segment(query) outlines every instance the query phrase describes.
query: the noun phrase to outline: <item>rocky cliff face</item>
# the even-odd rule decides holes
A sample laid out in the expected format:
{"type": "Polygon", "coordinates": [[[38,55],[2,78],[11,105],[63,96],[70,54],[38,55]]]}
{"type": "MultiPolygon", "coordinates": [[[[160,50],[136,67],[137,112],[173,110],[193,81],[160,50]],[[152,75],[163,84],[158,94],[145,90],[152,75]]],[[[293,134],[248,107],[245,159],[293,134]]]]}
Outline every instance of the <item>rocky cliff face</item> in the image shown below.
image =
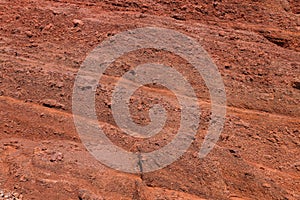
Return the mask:
{"type": "Polygon", "coordinates": [[[300,52],[300,3],[296,0],[239,1],[235,0],[201,1],[186,0],[180,1],[133,0],[127,1],[66,0],[46,1],[2,0],[0,4],[0,122],[0,199],[18,198],[23,199],[230,199],[300,199],[300,52]],[[96,46],[109,37],[126,30],[148,26],[168,28],[180,32],[197,40],[208,53],[222,75],[227,95],[227,113],[224,129],[214,149],[204,159],[198,159],[198,153],[209,125],[211,106],[209,92],[202,77],[193,70],[188,62],[170,52],[153,49],[144,49],[126,54],[113,63],[99,82],[96,94],[96,107],[99,123],[112,142],[128,151],[137,152],[150,152],[166,145],[172,140],[180,124],[180,111],[178,102],[173,93],[166,88],[155,85],[140,88],[132,95],[130,108],[133,120],[137,123],[144,125],[150,123],[149,110],[152,105],[160,102],[168,112],[166,125],[160,133],[149,139],[138,139],[124,134],[116,124],[112,116],[111,107],[111,95],[119,77],[139,64],[158,61],[174,68],[184,75],[193,87],[199,100],[201,111],[200,128],[191,146],[183,156],[171,165],[155,172],[136,174],[123,173],[105,166],[95,159],[82,144],[73,122],[72,109],[72,93],[74,81],[81,64],[86,57],[96,46]]]}

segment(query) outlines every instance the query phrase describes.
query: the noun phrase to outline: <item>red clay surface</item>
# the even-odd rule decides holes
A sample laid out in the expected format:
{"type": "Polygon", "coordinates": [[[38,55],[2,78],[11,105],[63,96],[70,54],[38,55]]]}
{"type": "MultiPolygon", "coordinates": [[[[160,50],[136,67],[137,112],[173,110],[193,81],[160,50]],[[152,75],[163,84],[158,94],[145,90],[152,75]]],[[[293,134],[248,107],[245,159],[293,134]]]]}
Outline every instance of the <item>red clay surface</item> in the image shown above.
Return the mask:
{"type": "MultiPolygon", "coordinates": [[[[0,0],[0,188],[5,194],[16,192],[19,199],[133,199],[138,200],[151,199],[262,199],[295,200],[300,199],[300,9],[298,0],[239,1],[235,0],[203,1],[186,0],[180,1],[133,0],[127,1],[103,1],[91,0],[87,1],[67,0],[44,1],[30,0],[0,0]],[[133,95],[130,108],[135,123],[145,124],[149,122],[148,109],[155,103],[161,101],[168,112],[168,119],[163,131],[152,138],[144,140],[127,136],[115,125],[110,108],[111,92],[119,77],[138,64],[157,61],[172,66],[184,75],[194,88],[202,111],[200,127],[194,142],[185,154],[178,160],[166,168],[154,172],[134,175],[120,172],[107,167],[92,157],[82,144],[74,126],[71,109],[72,88],[77,71],[88,53],[106,38],[122,31],[145,26],[163,27],[176,30],[196,39],[210,55],[221,73],[227,93],[227,115],[224,130],[215,148],[204,159],[198,160],[198,153],[207,130],[210,117],[210,104],[209,93],[200,75],[196,73],[186,61],[168,52],[146,49],[130,53],[114,62],[98,85],[96,104],[99,122],[108,136],[116,145],[133,152],[140,151],[149,152],[160,148],[170,142],[178,129],[180,113],[175,95],[164,88],[151,85],[141,88],[133,95]]],[[[0,194],[0,199],[10,199],[5,197],[0,194]]]]}

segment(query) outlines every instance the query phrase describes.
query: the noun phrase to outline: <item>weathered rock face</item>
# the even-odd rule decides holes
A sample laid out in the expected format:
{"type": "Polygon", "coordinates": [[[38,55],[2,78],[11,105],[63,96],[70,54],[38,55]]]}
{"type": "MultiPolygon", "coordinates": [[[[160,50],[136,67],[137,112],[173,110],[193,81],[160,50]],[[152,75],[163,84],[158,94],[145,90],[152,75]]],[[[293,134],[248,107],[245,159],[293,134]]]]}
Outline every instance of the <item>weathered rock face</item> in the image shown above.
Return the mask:
{"type": "Polygon", "coordinates": [[[300,85],[300,32],[299,1],[293,0],[239,1],[235,0],[203,1],[143,1],[139,0],[121,1],[79,1],[75,0],[53,1],[10,1],[2,0],[0,7],[0,161],[0,199],[14,197],[21,199],[300,199],[300,85]],[[99,123],[112,142],[128,151],[150,152],[161,148],[171,141],[179,128],[180,116],[179,104],[174,95],[165,88],[155,85],[140,88],[132,97],[130,108],[133,121],[143,125],[150,123],[149,108],[160,101],[168,112],[168,119],[163,130],[152,138],[144,139],[129,137],[120,130],[113,119],[111,109],[111,94],[120,76],[140,64],[151,62],[159,62],[174,68],[184,75],[193,87],[197,95],[202,113],[201,117],[200,128],[192,145],[181,158],[166,168],[154,172],[136,175],[119,172],[109,168],[99,162],[85,149],[74,126],[71,108],[73,86],[76,74],[86,55],[105,39],[122,31],[145,26],[163,27],[176,30],[197,40],[209,54],[221,73],[227,94],[227,116],[223,132],[215,148],[204,159],[198,160],[198,153],[208,128],[210,116],[210,101],[209,93],[201,76],[196,73],[187,61],[169,52],[151,49],[145,49],[129,53],[115,61],[108,69],[98,85],[96,97],[96,107],[99,123]]]}

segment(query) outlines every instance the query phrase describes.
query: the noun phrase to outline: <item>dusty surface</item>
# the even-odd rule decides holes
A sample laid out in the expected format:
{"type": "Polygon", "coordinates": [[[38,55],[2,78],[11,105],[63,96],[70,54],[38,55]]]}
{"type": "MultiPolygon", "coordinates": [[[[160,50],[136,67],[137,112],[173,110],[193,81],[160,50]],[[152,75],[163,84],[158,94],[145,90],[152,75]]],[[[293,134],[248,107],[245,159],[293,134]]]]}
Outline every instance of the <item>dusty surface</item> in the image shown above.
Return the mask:
{"type": "Polygon", "coordinates": [[[203,1],[143,1],[139,0],[123,1],[95,1],[57,0],[53,1],[21,0],[0,0],[0,189],[0,198],[9,198],[7,194],[17,193],[18,198],[29,199],[230,199],[300,199],[300,23],[300,9],[298,0],[239,1],[235,0],[203,1]],[[166,145],[177,131],[179,116],[178,103],[172,94],[165,89],[149,85],[138,90],[132,98],[131,112],[135,122],[146,125],[149,121],[148,110],[155,102],[162,101],[169,114],[165,129],[153,138],[145,140],[137,139],[125,135],[116,126],[111,114],[110,105],[111,91],[118,78],[131,68],[139,64],[158,60],[175,68],[186,76],[196,91],[202,111],[201,126],[193,144],[180,159],[164,169],[155,172],[137,175],[123,173],[106,167],[92,157],[82,144],[74,127],[71,110],[72,89],[76,73],[87,54],[104,39],[121,31],[143,26],[154,26],[174,29],[195,38],[210,55],[218,67],[223,78],[227,94],[227,116],[224,130],[215,148],[206,158],[199,160],[197,154],[207,130],[210,110],[209,93],[200,76],[193,72],[188,63],[170,53],[149,49],[133,52],[119,59],[114,63],[100,82],[101,87],[97,89],[97,108],[99,121],[109,138],[116,144],[129,151],[152,151],[166,145]]]}

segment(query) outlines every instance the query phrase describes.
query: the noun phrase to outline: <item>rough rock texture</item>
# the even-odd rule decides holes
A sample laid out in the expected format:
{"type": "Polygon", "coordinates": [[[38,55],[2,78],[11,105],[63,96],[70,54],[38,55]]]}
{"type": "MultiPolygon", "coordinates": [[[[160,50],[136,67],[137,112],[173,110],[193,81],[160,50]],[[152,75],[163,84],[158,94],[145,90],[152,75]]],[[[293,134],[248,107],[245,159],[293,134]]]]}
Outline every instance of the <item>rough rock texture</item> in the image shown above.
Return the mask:
{"type": "Polygon", "coordinates": [[[300,9],[298,0],[243,0],[224,0],[208,1],[184,0],[180,1],[134,0],[124,1],[118,0],[88,1],[70,0],[41,1],[35,0],[0,0],[0,184],[1,198],[10,199],[4,195],[17,193],[20,199],[184,199],[300,199],[300,31],[300,9]],[[142,140],[127,136],[115,125],[110,108],[111,92],[119,77],[138,64],[157,61],[170,65],[185,75],[196,91],[202,112],[200,128],[193,144],[181,158],[169,166],[156,172],[135,175],[119,172],[103,165],[92,157],[80,141],[74,126],[71,109],[72,90],[75,77],[80,65],[88,53],[107,37],[126,30],[146,26],[154,26],[173,29],[195,38],[209,54],[219,69],[225,84],[227,96],[227,116],[224,130],[216,146],[206,158],[199,160],[197,155],[207,130],[210,114],[209,92],[200,76],[192,71],[190,65],[184,60],[168,52],[149,49],[129,53],[115,61],[97,87],[96,104],[99,121],[109,138],[116,144],[129,151],[142,151],[149,152],[160,148],[168,143],[176,133],[180,118],[178,103],[172,94],[165,89],[152,85],[140,88],[132,97],[131,111],[134,121],[146,125],[149,121],[148,109],[155,103],[163,101],[169,117],[165,128],[153,138],[142,140]]]}

